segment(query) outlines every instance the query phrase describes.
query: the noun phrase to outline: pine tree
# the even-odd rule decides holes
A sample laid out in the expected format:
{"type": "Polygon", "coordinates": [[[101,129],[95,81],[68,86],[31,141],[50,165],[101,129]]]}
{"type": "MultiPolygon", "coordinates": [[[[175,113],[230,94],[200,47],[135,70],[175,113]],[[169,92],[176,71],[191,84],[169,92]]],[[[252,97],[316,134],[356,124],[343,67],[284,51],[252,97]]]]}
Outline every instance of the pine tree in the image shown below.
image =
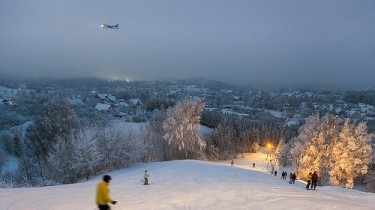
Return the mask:
{"type": "Polygon", "coordinates": [[[369,168],[365,178],[366,182],[366,188],[371,192],[375,192],[375,161],[374,152],[372,155],[372,161],[370,165],[369,164],[369,168]]]}
{"type": "Polygon", "coordinates": [[[19,133],[20,132],[16,132],[13,138],[13,149],[15,156],[19,158],[22,157],[23,153],[23,146],[21,141],[21,137],[19,133]]]}
{"type": "Polygon", "coordinates": [[[227,123],[222,123],[215,129],[214,130],[212,135],[213,139],[213,145],[218,149],[219,153],[220,154],[219,159],[231,159],[236,152],[236,146],[234,142],[234,139],[236,139],[236,136],[234,128],[229,124],[227,123]]]}
{"type": "Polygon", "coordinates": [[[161,111],[155,110],[150,122],[147,127],[147,134],[144,139],[145,151],[143,159],[143,162],[154,161],[168,160],[169,158],[167,154],[167,147],[168,143],[163,139],[164,132],[163,127],[163,121],[164,121],[166,117],[166,113],[165,111],[161,111]]]}

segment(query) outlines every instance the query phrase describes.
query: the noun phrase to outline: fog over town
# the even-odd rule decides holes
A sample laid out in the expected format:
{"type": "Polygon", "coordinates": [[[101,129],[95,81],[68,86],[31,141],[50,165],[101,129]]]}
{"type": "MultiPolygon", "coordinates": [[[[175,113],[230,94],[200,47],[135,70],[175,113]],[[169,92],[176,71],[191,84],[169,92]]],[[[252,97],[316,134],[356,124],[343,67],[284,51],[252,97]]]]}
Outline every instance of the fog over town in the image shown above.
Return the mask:
{"type": "Polygon", "coordinates": [[[149,0],[131,1],[105,1],[94,0],[74,1],[16,0],[0,2],[0,24],[1,28],[0,43],[0,74],[27,77],[61,77],[66,78],[85,77],[118,78],[132,80],[159,80],[203,77],[233,84],[282,87],[292,85],[366,90],[374,86],[375,68],[375,1],[331,0],[304,1],[288,0],[282,1],[244,0],[226,1],[222,0],[192,1],[149,0]],[[119,24],[119,30],[104,30],[99,27],[99,23],[119,24]]]}

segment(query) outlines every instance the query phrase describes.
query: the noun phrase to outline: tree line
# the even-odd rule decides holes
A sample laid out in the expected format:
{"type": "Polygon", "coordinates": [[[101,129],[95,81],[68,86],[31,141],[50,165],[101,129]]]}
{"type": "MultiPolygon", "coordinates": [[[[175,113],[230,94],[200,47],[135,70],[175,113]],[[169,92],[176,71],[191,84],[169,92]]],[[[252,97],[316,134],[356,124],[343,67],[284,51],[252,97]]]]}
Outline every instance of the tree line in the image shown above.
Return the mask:
{"type": "MultiPolygon", "coordinates": [[[[351,188],[356,184],[362,184],[366,183],[369,188],[375,189],[375,168],[373,153],[373,135],[368,133],[365,122],[356,124],[347,120],[343,121],[332,115],[327,115],[321,118],[317,115],[313,115],[305,119],[305,124],[298,129],[286,126],[282,120],[274,119],[256,120],[229,115],[224,115],[216,111],[205,111],[203,102],[186,99],[178,102],[173,106],[157,106],[161,109],[154,109],[148,123],[143,123],[141,128],[133,129],[123,121],[93,121],[78,117],[65,99],[59,98],[46,102],[42,114],[34,119],[26,128],[24,132],[16,130],[12,133],[2,133],[3,149],[18,159],[18,170],[12,174],[5,175],[2,181],[15,186],[31,186],[74,183],[81,179],[88,179],[92,176],[109,171],[126,167],[137,162],[163,161],[177,159],[223,160],[231,159],[241,153],[248,152],[256,152],[259,146],[269,143],[275,145],[279,144],[277,150],[280,165],[291,164],[302,180],[304,174],[315,170],[319,172],[322,184],[332,184],[351,188]],[[206,135],[199,135],[201,123],[211,128],[212,132],[206,135]],[[289,159],[283,154],[292,154],[295,159],[289,159]]],[[[1,156],[0,161],[5,159],[1,156]]]]}

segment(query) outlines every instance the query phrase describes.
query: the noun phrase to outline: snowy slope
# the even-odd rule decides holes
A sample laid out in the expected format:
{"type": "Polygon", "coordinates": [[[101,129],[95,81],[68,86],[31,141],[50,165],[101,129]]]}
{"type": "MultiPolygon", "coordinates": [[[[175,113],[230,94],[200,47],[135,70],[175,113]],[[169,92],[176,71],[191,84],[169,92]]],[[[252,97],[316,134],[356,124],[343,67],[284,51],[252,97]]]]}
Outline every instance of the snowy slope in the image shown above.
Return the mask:
{"type": "MultiPolygon", "coordinates": [[[[267,168],[264,154],[245,154],[244,158],[234,160],[234,167],[230,167],[229,161],[215,163],[202,161],[189,160],[161,162],[142,164],[138,164],[132,167],[110,173],[113,179],[110,184],[111,197],[119,202],[111,208],[115,210],[124,209],[172,209],[176,210],[183,209],[213,210],[236,209],[374,209],[375,203],[375,194],[345,189],[337,187],[318,187],[318,191],[308,191],[304,189],[304,183],[297,181],[295,185],[288,184],[288,182],[264,172],[267,168]],[[142,185],[141,180],[145,169],[149,172],[151,185],[147,186],[142,185]],[[257,163],[254,171],[252,167],[253,162],[257,163]]],[[[97,177],[89,181],[76,184],[38,188],[6,189],[0,189],[0,209],[13,210],[55,210],[60,209],[95,210],[95,187],[101,177],[97,177]]]]}

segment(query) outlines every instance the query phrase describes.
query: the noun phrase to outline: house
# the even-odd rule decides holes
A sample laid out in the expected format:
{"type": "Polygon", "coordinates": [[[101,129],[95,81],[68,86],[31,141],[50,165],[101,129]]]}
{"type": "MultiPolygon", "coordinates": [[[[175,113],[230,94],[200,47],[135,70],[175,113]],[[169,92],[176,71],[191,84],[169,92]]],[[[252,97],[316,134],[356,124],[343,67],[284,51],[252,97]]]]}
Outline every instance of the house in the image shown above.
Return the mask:
{"type": "Polygon", "coordinates": [[[100,93],[96,95],[102,100],[106,100],[107,98],[107,94],[103,93],[100,93]]]}
{"type": "Polygon", "coordinates": [[[367,113],[371,113],[374,109],[374,107],[370,105],[361,103],[358,104],[358,105],[361,111],[362,112],[367,113]]]}
{"type": "Polygon", "coordinates": [[[107,94],[107,98],[111,101],[113,102],[116,101],[117,98],[114,96],[110,94],[107,94]]]}
{"type": "Polygon", "coordinates": [[[285,124],[285,125],[289,127],[292,126],[299,126],[300,124],[300,120],[297,118],[289,118],[291,119],[287,119],[287,120],[285,124]]]}
{"type": "Polygon", "coordinates": [[[69,104],[72,106],[79,106],[84,105],[84,104],[81,99],[68,99],[69,104]]]}
{"type": "Polygon", "coordinates": [[[112,105],[106,104],[98,103],[95,107],[96,110],[101,111],[108,111],[111,106],[112,105]]]}
{"type": "Polygon", "coordinates": [[[129,99],[129,105],[132,106],[138,106],[142,105],[142,103],[140,99],[136,98],[132,99],[129,99]]]}
{"type": "Polygon", "coordinates": [[[117,98],[114,96],[110,94],[104,93],[100,93],[96,95],[102,100],[109,100],[113,102],[116,101],[117,98]]]}

